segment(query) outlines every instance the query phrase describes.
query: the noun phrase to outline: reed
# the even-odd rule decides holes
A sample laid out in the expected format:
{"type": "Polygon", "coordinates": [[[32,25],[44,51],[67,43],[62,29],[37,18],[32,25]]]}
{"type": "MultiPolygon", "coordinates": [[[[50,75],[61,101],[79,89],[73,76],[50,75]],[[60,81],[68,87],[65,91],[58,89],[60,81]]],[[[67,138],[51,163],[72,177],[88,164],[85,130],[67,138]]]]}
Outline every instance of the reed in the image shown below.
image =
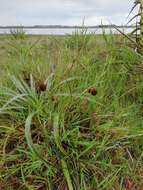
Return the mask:
{"type": "Polygon", "coordinates": [[[136,20],[136,29],[131,33],[136,34],[136,40],[140,47],[138,48],[137,48],[139,52],[143,53],[142,52],[143,46],[143,0],[135,0],[133,8],[132,8],[130,13],[136,8],[138,7],[138,11],[136,15],[132,18],[131,19],[129,22],[129,23],[134,20],[136,20]]]}

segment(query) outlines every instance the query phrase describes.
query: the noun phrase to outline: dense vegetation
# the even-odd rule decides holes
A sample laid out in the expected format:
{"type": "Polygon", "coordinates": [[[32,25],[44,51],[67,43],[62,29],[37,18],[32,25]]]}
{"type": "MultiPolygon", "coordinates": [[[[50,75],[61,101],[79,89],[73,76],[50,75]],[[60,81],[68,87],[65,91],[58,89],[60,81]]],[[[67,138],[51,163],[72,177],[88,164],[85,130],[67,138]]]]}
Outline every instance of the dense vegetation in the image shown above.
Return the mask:
{"type": "Polygon", "coordinates": [[[105,190],[124,190],[143,189],[143,76],[143,57],[134,50],[134,45],[123,37],[119,35],[109,35],[97,36],[93,34],[88,36],[84,30],[65,37],[31,37],[26,35],[22,32],[0,37],[0,144],[0,189],[5,190],[105,190]]]}

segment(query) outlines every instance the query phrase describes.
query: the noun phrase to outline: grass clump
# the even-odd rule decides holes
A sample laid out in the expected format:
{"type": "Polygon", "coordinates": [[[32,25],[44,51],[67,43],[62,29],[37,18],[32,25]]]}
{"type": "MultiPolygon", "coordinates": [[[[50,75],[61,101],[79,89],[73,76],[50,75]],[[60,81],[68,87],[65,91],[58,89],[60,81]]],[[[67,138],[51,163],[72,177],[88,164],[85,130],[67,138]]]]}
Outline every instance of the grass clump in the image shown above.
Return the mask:
{"type": "Polygon", "coordinates": [[[143,144],[142,140],[143,132],[142,124],[143,122],[142,112],[143,100],[143,81],[142,77],[143,71],[142,60],[142,56],[136,53],[126,40],[121,35],[109,35],[97,36],[93,34],[87,35],[85,30],[80,33],[77,32],[69,36],[61,37],[36,37],[26,36],[18,37],[6,36],[7,40],[3,43],[4,49],[2,55],[7,57],[7,59],[2,59],[0,63],[1,70],[0,83],[0,154],[1,161],[0,178],[0,188],[8,190],[52,190],[56,189],[63,190],[110,190],[133,189],[137,188],[141,190],[143,186],[142,166],[143,162],[142,152],[143,144]]]}

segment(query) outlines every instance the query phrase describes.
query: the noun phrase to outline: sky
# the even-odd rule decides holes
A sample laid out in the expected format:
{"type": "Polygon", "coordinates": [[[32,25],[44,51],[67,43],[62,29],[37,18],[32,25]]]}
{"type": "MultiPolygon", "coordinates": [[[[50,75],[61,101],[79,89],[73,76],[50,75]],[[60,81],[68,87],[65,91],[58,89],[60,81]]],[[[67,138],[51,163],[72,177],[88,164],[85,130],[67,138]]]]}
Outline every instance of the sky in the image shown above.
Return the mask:
{"type": "Polygon", "coordinates": [[[82,25],[83,19],[86,26],[87,25],[97,25],[102,23],[105,24],[124,24],[128,21],[126,19],[133,5],[134,0],[0,0],[0,25],[4,26],[7,25],[82,25]]]}

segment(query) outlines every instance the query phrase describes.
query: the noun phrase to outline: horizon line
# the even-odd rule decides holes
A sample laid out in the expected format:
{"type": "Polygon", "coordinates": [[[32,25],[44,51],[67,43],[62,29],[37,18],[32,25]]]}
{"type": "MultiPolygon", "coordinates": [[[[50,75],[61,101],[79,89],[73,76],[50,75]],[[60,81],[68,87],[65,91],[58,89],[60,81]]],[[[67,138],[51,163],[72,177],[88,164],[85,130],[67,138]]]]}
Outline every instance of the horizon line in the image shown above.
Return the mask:
{"type": "Polygon", "coordinates": [[[107,24],[93,25],[55,25],[57,24],[53,25],[47,25],[39,24],[37,25],[4,25],[6,26],[0,25],[0,28],[22,28],[20,29],[25,28],[99,28],[108,27],[106,28],[110,27],[108,28],[114,27],[129,28],[133,28],[137,26],[131,25],[121,25],[109,24],[105,25],[107,24]]]}

